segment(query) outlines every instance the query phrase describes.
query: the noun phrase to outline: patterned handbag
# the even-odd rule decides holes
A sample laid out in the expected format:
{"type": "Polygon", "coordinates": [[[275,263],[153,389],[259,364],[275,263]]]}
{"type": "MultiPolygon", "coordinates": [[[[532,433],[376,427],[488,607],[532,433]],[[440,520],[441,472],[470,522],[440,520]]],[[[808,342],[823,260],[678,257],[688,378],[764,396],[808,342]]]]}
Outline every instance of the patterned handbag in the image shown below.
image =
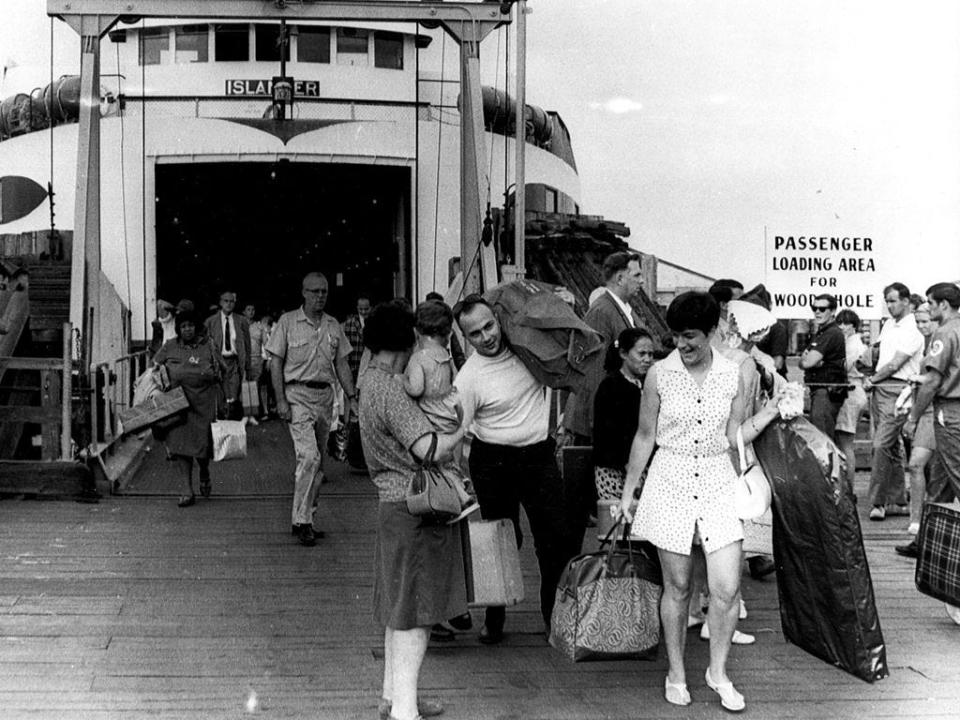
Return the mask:
{"type": "Polygon", "coordinates": [[[612,529],[603,542],[611,541],[609,549],[577,556],[569,562],[559,581],[550,626],[550,644],[575,661],[614,659],[655,659],[660,638],[659,604],[662,591],[662,575],[659,565],[642,550],[632,546],[625,532],[621,545],[609,540],[625,528],[621,521],[612,529]]]}
{"type": "Polygon", "coordinates": [[[960,606],[960,510],[957,506],[939,503],[926,503],[918,536],[918,553],[915,577],[916,588],[922,593],[955,606],[960,606]]]}

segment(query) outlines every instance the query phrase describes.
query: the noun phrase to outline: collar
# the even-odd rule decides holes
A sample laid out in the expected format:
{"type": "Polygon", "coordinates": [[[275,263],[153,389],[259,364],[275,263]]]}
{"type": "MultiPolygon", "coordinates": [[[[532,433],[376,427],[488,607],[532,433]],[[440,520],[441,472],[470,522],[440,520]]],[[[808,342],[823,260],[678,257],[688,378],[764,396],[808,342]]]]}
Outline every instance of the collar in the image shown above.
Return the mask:
{"type": "MultiPolygon", "coordinates": [[[[314,327],[313,321],[306,315],[301,305],[296,311],[296,322],[304,322],[314,327]]],[[[316,322],[316,328],[323,324],[326,318],[326,314],[321,311],[321,316],[316,322]]]]}
{"type": "MultiPolygon", "coordinates": [[[[739,367],[735,362],[727,358],[715,348],[711,348],[713,359],[709,374],[716,372],[728,372],[730,371],[739,372],[739,367]]],[[[673,350],[667,357],[656,364],[664,370],[690,372],[683,363],[678,350],[673,350]]]]}
{"type": "Polygon", "coordinates": [[[631,305],[629,303],[622,300],[613,292],[608,288],[604,288],[610,297],[618,306],[630,325],[634,325],[631,305]]]}
{"type": "Polygon", "coordinates": [[[817,336],[821,334],[830,328],[837,325],[835,319],[833,319],[827,323],[820,326],[819,327],[816,334],[817,336]]]}

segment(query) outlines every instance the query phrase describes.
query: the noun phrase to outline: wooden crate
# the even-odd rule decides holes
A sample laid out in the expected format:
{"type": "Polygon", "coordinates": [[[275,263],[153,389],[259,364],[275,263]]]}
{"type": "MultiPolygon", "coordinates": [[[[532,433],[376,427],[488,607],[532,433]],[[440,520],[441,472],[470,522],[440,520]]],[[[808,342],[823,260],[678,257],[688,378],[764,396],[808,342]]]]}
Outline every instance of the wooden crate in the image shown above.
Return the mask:
{"type": "Polygon", "coordinates": [[[176,387],[169,391],[158,394],[137,405],[119,412],[118,416],[122,427],[122,434],[125,434],[138,431],[187,408],[189,404],[182,388],[176,387]]]}

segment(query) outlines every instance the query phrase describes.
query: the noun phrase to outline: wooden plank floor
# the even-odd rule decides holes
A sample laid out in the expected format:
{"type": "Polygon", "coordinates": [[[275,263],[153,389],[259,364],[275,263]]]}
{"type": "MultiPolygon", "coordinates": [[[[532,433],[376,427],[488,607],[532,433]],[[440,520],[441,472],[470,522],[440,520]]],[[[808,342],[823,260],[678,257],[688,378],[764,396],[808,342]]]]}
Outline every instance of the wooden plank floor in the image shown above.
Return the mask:
{"type": "MultiPolygon", "coordinates": [[[[289,499],[278,492],[266,497],[216,497],[180,510],[169,496],[110,497],[95,505],[8,499],[0,503],[0,718],[126,720],[130,718],[195,718],[374,719],[382,668],[382,632],[370,621],[371,568],[375,498],[367,478],[351,477],[326,484],[318,522],[328,533],[315,549],[300,548],[289,534],[289,499]],[[252,692],[260,703],[253,714],[244,709],[252,692]]],[[[751,614],[740,626],[758,637],[757,645],[732,649],[731,674],[748,699],[749,718],[958,718],[960,710],[960,628],[948,619],[941,604],[918,594],[912,585],[912,562],[894,555],[893,546],[904,540],[905,517],[863,524],[891,671],[889,679],[870,685],[829,666],[784,641],[779,625],[775,582],[744,579],[744,594],[751,614]]],[[[447,644],[432,644],[422,674],[423,694],[444,700],[450,719],[719,718],[725,716],[702,680],[708,647],[691,633],[687,654],[693,706],[678,709],[662,701],[663,656],[652,662],[571,663],[543,641],[536,603],[527,601],[508,612],[508,637],[501,647],[481,646],[472,631],[447,644]]],[[[536,596],[535,562],[529,543],[522,552],[529,597],[536,596]]],[[[865,476],[857,483],[863,496],[865,476]]]]}

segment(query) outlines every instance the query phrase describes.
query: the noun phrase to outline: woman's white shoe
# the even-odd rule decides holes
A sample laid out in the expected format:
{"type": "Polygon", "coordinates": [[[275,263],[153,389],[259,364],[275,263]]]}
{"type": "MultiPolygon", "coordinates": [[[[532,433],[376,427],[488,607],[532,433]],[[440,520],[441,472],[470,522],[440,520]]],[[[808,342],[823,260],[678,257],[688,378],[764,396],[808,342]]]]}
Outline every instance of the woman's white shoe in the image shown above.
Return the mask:
{"type": "Polygon", "coordinates": [[[705,680],[708,687],[718,694],[720,698],[722,707],[731,712],[742,712],[745,708],[745,701],[743,695],[737,691],[731,682],[721,683],[716,683],[711,679],[709,668],[705,671],[705,680]]]}
{"type": "Polygon", "coordinates": [[[948,615],[957,625],[960,625],[960,607],[945,603],[945,608],[948,615]]]}
{"type": "Polygon", "coordinates": [[[670,683],[669,678],[665,678],[665,687],[664,694],[666,701],[674,705],[685,706],[692,704],[692,700],[687,687],[686,683],[670,683]]]}
{"type": "MultiPolygon", "coordinates": [[[[732,644],[741,645],[749,645],[755,643],[756,639],[754,635],[744,633],[735,629],[731,641],[732,644]]],[[[701,627],[700,636],[700,640],[710,640],[710,632],[706,620],[701,627]]]]}

